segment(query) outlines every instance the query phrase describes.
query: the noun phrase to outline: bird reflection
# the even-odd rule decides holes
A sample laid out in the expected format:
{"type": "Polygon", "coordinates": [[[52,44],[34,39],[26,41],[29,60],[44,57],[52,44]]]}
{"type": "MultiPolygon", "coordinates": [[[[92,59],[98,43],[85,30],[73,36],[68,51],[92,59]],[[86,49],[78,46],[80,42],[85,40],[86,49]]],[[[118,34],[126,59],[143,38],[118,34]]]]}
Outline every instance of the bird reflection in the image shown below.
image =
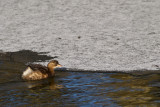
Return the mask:
{"type": "Polygon", "coordinates": [[[50,80],[49,85],[50,90],[60,89],[64,87],[61,85],[56,84],[54,80],[54,78],[50,78],[49,82],[50,80]]]}
{"type": "Polygon", "coordinates": [[[26,84],[29,89],[33,89],[34,90],[38,89],[47,88],[49,87],[50,90],[54,90],[63,88],[63,86],[61,85],[56,84],[54,78],[50,78],[46,79],[38,81],[26,81],[26,84]]]}

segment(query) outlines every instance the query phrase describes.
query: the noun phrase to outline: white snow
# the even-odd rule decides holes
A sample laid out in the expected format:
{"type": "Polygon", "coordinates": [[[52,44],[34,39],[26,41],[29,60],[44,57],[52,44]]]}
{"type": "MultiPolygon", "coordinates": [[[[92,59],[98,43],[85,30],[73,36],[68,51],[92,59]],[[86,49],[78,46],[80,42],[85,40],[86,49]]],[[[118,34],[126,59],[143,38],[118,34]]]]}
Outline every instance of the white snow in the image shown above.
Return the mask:
{"type": "Polygon", "coordinates": [[[147,69],[154,70],[158,69],[155,65],[160,66],[160,2],[157,0],[0,0],[0,50],[7,52],[17,51],[25,49],[26,50],[30,50],[38,52],[49,52],[48,55],[55,56],[59,56],[58,61],[63,65],[70,68],[86,69],[87,70],[128,70],[147,69]]]}

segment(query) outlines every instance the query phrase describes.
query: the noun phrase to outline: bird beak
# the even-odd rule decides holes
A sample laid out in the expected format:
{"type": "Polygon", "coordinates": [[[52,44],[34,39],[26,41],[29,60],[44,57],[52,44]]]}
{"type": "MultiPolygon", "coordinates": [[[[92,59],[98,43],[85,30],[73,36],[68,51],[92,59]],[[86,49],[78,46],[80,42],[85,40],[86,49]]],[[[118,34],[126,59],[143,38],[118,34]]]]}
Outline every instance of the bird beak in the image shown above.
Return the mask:
{"type": "Polygon", "coordinates": [[[57,67],[62,67],[62,65],[58,64],[57,67]]]}

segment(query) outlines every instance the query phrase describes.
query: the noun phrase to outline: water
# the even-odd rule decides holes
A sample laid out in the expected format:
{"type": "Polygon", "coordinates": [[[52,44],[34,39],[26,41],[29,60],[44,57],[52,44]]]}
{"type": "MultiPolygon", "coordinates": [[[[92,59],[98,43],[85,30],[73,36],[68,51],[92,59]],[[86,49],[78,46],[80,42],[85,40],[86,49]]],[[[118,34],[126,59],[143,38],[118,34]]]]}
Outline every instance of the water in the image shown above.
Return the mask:
{"type": "Polygon", "coordinates": [[[21,51],[17,52],[11,53],[6,53],[0,54],[0,77],[1,75],[0,82],[0,106],[70,106],[68,107],[75,106],[80,106],[84,107],[89,106],[107,106],[118,107],[129,106],[156,107],[160,106],[160,74],[136,75],[120,73],[103,73],[81,72],[63,72],[57,71],[55,78],[51,78],[43,80],[26,82],[21,79],[21,75],[26,66],[25,63],[36,62],[42,62],[46,60],[53,59],[52,57],[41,55],[37,53],[29,51],[21,51]]]}

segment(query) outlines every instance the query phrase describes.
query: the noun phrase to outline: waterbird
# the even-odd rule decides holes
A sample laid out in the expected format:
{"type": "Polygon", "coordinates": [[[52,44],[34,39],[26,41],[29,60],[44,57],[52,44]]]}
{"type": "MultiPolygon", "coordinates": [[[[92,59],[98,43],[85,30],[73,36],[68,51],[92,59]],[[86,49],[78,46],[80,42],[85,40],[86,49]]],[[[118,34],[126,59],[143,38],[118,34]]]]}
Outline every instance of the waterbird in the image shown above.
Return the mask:
{"type": "Polygon", "coordinates": [[[22,75],[22,79],[27,80],[39,80],[44,79],[46,78],[55,76],[55,72],[54,69],[58,67],[62,67],[62,64],[61,66],[57,60],[51,60],[47,65],[47,67],[39,64],[32,64],[28,65],[26,69],[23,73],[22,75]]]}

